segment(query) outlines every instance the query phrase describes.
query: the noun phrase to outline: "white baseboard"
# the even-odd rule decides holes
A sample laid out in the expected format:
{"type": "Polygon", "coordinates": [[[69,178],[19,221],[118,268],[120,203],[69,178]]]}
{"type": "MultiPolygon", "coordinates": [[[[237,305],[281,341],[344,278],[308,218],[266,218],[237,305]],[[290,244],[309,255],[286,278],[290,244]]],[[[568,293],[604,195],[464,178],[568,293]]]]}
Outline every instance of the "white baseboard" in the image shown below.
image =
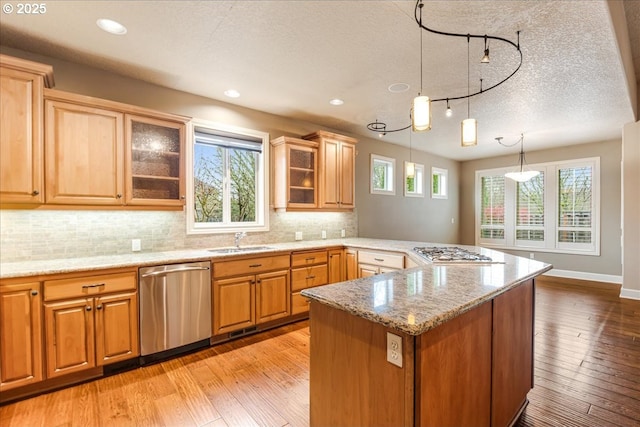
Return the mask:
{"type": "Polygon", "coordinates": [[[629,299],[640,300],[640,290],[632,289],[628,289],[622,288],[620,293],[620,297],[629,299]]]}
{"type": "Polygon", "coordinates": [[[616,284],[622,284],[622,276],[583,272],[566,270],[560,270],[555,268],[543,274],[548,276],[568,278],[575,279],[592,281],[616,284]]]}

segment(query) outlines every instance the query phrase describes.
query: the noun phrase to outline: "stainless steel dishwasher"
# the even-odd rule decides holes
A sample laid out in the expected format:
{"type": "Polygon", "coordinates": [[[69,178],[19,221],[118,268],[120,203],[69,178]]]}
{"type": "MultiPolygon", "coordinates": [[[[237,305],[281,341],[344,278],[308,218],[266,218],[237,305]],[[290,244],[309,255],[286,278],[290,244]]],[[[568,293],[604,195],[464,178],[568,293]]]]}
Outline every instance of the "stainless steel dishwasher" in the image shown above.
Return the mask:
{"type": "Polygon", "coordinates": [[[211,265],[208,261],[183,264],[177,264],[140,268],[139,273],[140,295],[140,336],[141,350],[140,365],[146,364],[192,350],[210,345],[211,329],[211,265]]]}

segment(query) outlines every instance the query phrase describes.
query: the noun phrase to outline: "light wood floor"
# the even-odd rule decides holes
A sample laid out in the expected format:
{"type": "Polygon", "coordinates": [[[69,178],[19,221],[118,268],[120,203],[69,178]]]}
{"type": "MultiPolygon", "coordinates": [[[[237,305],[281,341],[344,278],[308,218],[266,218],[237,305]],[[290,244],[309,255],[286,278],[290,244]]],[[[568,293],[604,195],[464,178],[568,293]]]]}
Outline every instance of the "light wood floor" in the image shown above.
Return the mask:
{"type": "MultiPolygon", "coordinates": [[[[186,356],[0,407],[0,426],[255,426],[307,426],[309,410],[309,335],[307,322],[302,322],[217,346],[186,356]]],[[[619,300],[618,291],[538,281],[536,296],[535,387],[529,394],[530,403],[516,426],[640,426],[640,301],[619,300]]]]}

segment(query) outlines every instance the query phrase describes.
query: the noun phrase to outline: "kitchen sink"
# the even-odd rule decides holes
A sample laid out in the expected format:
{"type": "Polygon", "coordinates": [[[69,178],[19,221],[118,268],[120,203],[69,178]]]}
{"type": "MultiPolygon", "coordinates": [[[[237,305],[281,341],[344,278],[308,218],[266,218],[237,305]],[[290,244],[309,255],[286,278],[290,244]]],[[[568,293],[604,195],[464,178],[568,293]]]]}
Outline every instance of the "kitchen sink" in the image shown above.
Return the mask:
{"type": "Polygon", "coordinates": [[[235,247],[229,248],[209,249],[208,251],[213,253],[222,254],[242,253],[247,252],[259,251],[268,250],[274,248],[267,246],[248,246],[246,247],[235,247]]]}

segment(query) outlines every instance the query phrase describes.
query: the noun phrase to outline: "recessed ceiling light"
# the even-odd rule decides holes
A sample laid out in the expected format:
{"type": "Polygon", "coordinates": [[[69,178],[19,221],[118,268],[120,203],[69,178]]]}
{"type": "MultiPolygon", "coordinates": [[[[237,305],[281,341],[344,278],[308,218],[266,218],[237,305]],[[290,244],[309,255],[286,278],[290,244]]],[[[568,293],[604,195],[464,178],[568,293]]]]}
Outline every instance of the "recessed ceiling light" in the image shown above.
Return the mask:
{"type": "Polygon", "coordinates": [[[397,83],[390,85],[388,88],[389,92],[396,93],[406,92],[410,87],[408,84],[404,83],[397,83]]]}
{"type": "Polygon", "coordinates": [[[341,99],[335,98],[329,101],[330,104],[336,106],[343,105],[344,103],[345,102],[341,99]]]}
{"type": "Polygon", "coordinates": [[[96,21],[97,25],[103,30],[111,34],[118,35],[123,35],[127,33],[127,30],[125,26],[117,22],[110,19],[101,18],[96,21]]]}
{"type": "Polygon", "coordinates": [[[237,98],[241,95],[240,94],[237,90],[233,89],[227,89],[229,90],[225,90],[224,93],[225,95],[231,98],[237,98]]]}

